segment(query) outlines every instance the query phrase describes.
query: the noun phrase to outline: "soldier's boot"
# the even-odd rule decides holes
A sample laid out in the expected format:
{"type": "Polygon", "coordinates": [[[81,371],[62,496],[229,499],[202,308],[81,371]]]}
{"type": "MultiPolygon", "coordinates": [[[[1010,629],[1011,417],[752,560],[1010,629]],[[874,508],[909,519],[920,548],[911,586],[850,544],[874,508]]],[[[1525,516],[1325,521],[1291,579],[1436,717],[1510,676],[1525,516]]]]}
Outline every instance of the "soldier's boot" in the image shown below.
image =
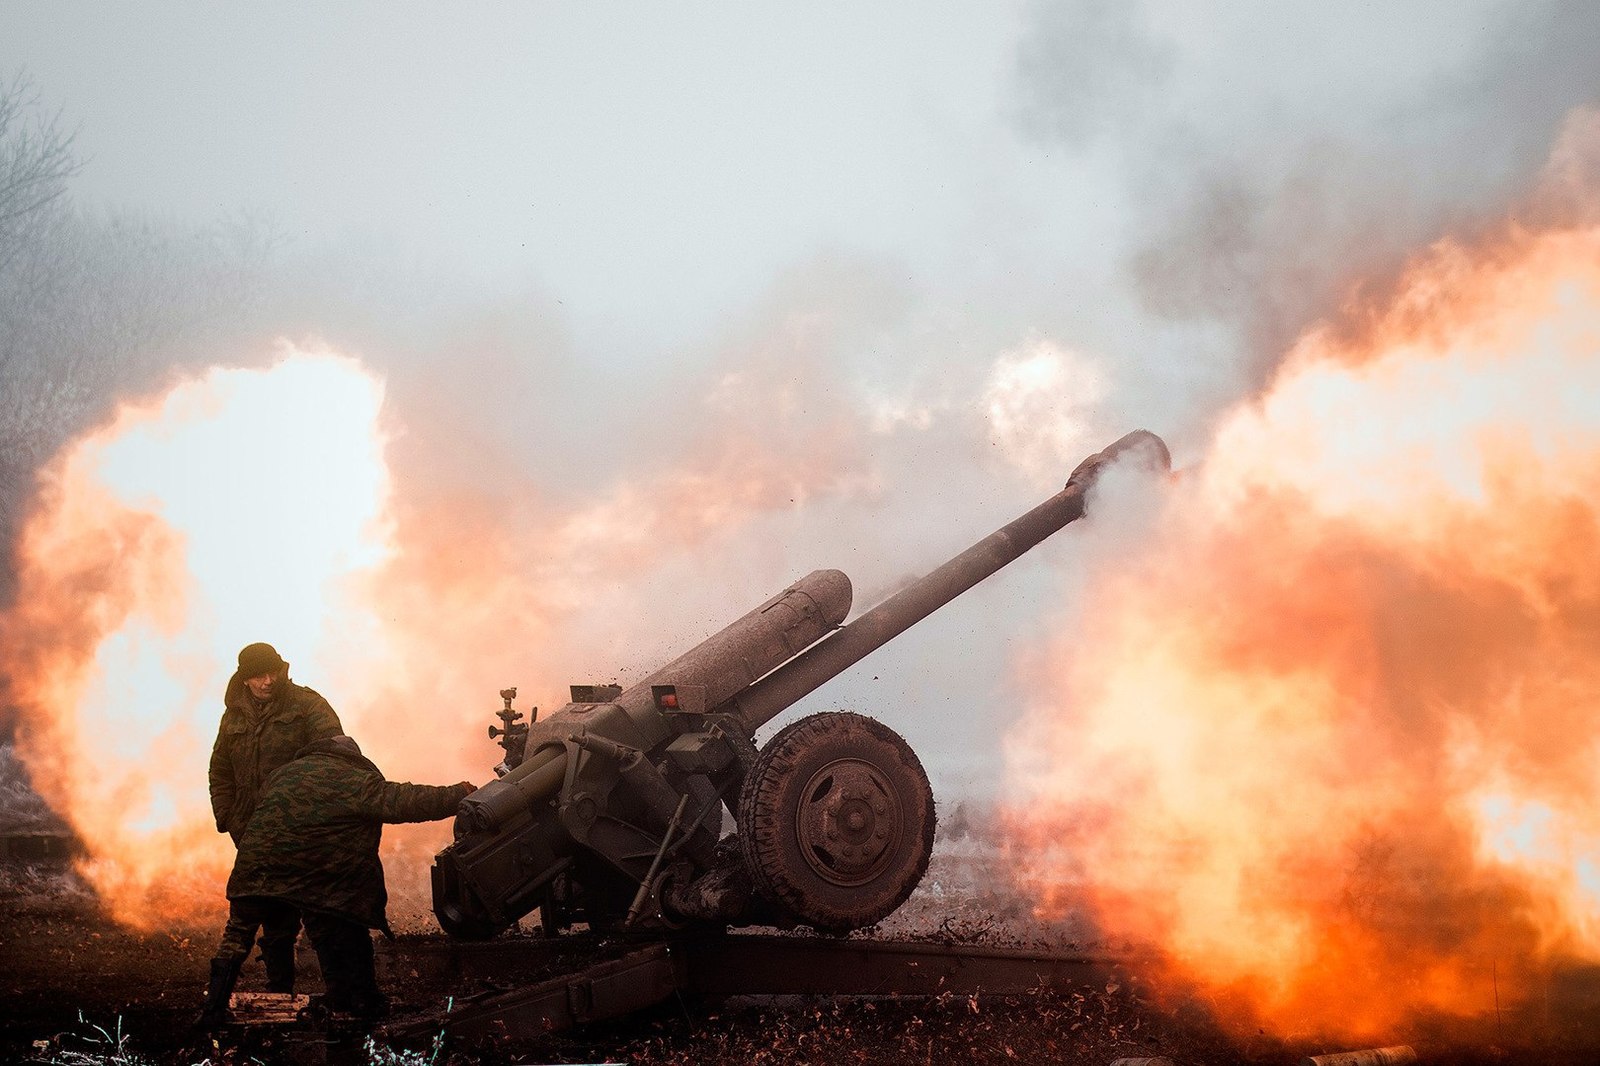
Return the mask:
{"type": "Polygon", "coordinates": [[[387,997],[371,979],[364,981],[357,980],[351,1002],[351,1013],[364,1020],[375,1021],[387,1017],[390,1011],[390,1003],[387,997]]]}
{"type": "Polygon", "coordinates": [[[353,1013],[369,1021],[380,1019],[389,1015],[390,1004],[376,982],[374,951],[370,932],[364,927],[351,930],[347,958],[349,986],[353,994],[353,1013]]]}
{"type": "Polygon", "coordinates": [[[263,937],[261,944],[261,956],[266,970],[267,992],[293,994],[296,974],[294,943],[270,942],[263,937]]]}
{"type": "Polygon", "coordinates": [[[244,960],[240,958],[213,958],[210,964],[210,976],[205,1004],[196,1025],[201,1030],[212,1031],[223,1028],[229,1020],[229,1001],[244,960]]]}

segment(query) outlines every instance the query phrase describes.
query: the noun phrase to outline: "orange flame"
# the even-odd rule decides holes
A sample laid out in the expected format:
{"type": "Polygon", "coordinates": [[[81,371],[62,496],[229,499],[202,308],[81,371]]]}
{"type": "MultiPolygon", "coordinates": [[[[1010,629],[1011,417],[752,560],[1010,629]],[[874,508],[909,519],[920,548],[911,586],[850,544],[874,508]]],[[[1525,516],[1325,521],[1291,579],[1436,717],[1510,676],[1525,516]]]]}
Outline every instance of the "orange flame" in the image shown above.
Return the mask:
{"type": "Polygon", "coordinates": [[[1516,982],[1553,953],[1600,955],[1600,737],[1592,724],[1600,690],[1600,513],[1600,228],[1535,233],[1515,228],[1481,248],[1442,243],[1410,268],[1387,306],[1373,306],[1344,336],[1322,329],[1302,339],[1260,401],[1225,420],[1199,470],[1170,487],[1140,549],[1091,581],[1080,632],[1046,656],[1035,689],[1061,696],[1032,708],[1007,745],[1026,798],[1012,814],[1021,876],[1049,912],[1084,897],[1109,933],[1157,945],[1170,964],[1170,981],[1217,997],[1237,1025],[1378,1036],[1419,1011],[1471,1015],[1524,991],[1516,982]]]}

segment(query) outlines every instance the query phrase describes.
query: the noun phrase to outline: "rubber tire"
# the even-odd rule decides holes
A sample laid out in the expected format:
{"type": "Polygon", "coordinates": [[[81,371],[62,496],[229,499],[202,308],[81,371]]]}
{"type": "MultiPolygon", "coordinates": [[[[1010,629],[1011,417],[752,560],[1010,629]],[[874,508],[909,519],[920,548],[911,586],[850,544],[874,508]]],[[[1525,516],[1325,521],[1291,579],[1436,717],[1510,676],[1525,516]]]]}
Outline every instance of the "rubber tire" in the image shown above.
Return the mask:
{"type": "Polygon", "coordinates": [[[909,745],[897,733],[869,717],[847,712],[824,712],[801,719],[780,731],[761,751],[742,787],[738,811],[738,830],[742,853],[758,892],[819,932],[840,933],[877,924],[905,902],[927,871],[934,838],[936,817],[932,792],[925,771],[909,745]],[[873,780],[888,786],[898,819],[878,860],[864,883],[840,884],[819,874],[802,841],[801,817],[821,813],[804,793],[818,774],[831,767],[864,764],[873,780]]]}

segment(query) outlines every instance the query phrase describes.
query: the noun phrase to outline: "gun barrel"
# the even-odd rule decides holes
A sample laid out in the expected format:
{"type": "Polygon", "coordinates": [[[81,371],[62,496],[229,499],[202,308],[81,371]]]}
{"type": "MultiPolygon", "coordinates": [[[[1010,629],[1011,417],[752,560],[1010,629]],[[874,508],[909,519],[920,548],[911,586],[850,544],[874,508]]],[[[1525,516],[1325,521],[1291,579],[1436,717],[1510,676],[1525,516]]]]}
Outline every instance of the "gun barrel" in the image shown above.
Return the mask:
{"type": "Polygon", "coordinates": [[[1137,429],[1081,463],[1061,491],[903,589],[734,697],[721,709],[736,714],[751,734],[791,705],[1084,514],[1087,494],[1104,465],[1129,451],[1139,451],[1152,466],[1170,469],[1170,454],[1160,436],[1137,429]]]}
{"type": "MultiPolygon", "coordinates": [[[[651,686],[666,683],[704,690],[707,707],[724,703],[762,676],[835,629],[849,612],[853,592],[848,577],[838,570],[819,570],[810,574],[620,694],[614,702],[627,716],[626,743],[647,750],[676,735],[655,707],[651,686]]],[[[542,746],[561,739],[587,721],[587,710],[567,708],[530,727],[528,759],[499,780],[488,783],[462,802],[457,825],[460,832],[491,830],[559,791],[566,770],[567,754],[560,746],[542,746]]]]}

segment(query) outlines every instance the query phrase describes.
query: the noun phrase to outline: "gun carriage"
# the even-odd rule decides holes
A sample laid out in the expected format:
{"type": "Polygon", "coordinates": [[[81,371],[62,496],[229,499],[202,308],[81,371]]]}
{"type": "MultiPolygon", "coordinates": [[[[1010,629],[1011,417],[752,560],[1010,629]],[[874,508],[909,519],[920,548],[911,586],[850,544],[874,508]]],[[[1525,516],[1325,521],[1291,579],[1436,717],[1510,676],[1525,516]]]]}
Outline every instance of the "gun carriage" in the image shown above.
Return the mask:
{"type": "Polygon", "coordinates": [[[490,728],[507,752],[496,778],[462,802],[453,842],[436,856],[432,873],[435,913],[446,932],[463,939],[487,939],[537,909],[546,932],[554,934],[582,921],[593,927],[679,927],[691,923],[809,925],[831,934],[873,925],[904,903],[927,870],[935,831],[935,804],[927,777],[914,752],[896,732],[872,718],[849,712],[816,713],[785,726],[758,751],[755,732],[794,703],[1084,514],[1087,495],[1104,466],[1127,454],[1163,471],[1171,464],[1165,444],[1154,434],[1137,430],[1080,463],[1061,491],[849,623],[852,583],[838,570],[814,571],[634,686],[574,686],[570,703],[544,719],[524,723],[511,705],[515,689],[503,690],[502,728],[490,728]],[[738,832],[720,840],[724,809],[731,813],[738,832]]]}

